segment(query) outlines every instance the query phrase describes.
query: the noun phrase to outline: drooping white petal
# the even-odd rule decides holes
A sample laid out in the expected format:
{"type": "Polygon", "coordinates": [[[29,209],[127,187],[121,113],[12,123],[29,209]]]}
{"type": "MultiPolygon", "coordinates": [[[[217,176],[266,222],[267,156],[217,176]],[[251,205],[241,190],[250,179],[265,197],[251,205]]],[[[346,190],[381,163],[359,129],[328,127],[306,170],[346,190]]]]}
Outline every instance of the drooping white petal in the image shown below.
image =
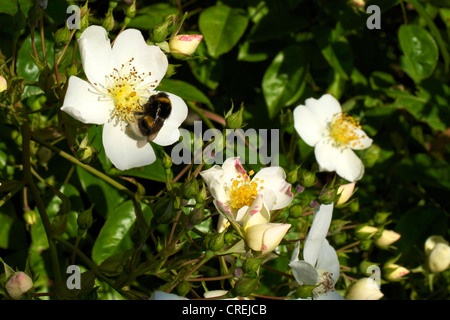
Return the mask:
{"type": "Polygon", "coordinates": [[[262,194],[258,194],[251,206],[247,208],[244,217],[242,217],[242,222],[245,230],[254,225],[259,224],[265,224],[269,222],[270,216],[267,210],[263,210],[264,208],[264,202],[262,194]]]}
{"type": "Polygon", "coordinates": [[[106,154],[117,169],[122,170],[126,170],[131,168],[144,166],[152,163],[156,160],[156,156],[150,144],[146,143],[139,147],[141,145],[138,140],[133,139],[123,131],[120,125],[114,125],[111,121],[104,124],[103,133],[103,143],[106,154]]]}
{"type": "Polygon", "coordinates": [[[258,185],[263,187],[262,193],[264,194],[265,190],[271,190],[276,197],[276,201],[272,207],[268,201],[265,201],[270,210],[277,210],[285,207],[290,204],[294,196],[291,190],[291,185],[285,181],[286,176],[285,172],[282,167],[274,166],[272,167],[267,167],[262,169],[256,174],[252,180],[255,181],[258,179],[258,185]]]}
{"type": "Polygon", "coordinates": [[[106,30],[100,26],[92,25],[85,29],[78,40],[78,43],[84,71],[89,81],[92,83],[104,84],[106,76],[110,74],[115,66],[109,38],[107,36],[106,30]]]}
{"type": "Polygon", "coordinates": [[[312,265],[305,261],[301,260],[289,263],[289,265],[296,280],[300,285],[315,285],[318,283],[318,279],[319,275],[317,271],[312,265]]]}
{"type": "Polygon", "coordinates": [[[353,182],[360,180],[364,174],[364,165],[357,155],[351,149],[347,148],[342,149],[336,147],[328,140],[323,139],[315,146],[315,155],[321,171],[336,171],[337,174],[348,181],[353,182]]]}
{"type": "Polygon", "coordinates": [[[93,124],[104,124],[109,119],[111,110],[114,108],[112,101],[104,99],[91,84],[77,77],[73,76],[69,78],[68,87],[61,110],[67,113],[76,119],[84,123],[93,124]]]}
{"type": "Polygon", "coordinates": [[[339,278],[340,269],[338,257],[336,252],[334,248],[330,245],[326,239],[324,239],[322,246],[321,246],[316,266],[316,269],[328,271],[331,274],[335,284],[339,278]]]}
{"type": "Polygon", "coordinates": [[[326,236],[328,232],[331,221],[333,208],[333,204],[326,205],[322,204],[315,213],[313,219],[312,225],[308,233],[305,243],[303,253],[305,261],[309,263],[313,266],[315,266],[320,253],[321,248],[324,242],[326,236]]]}
{"type": "Polygon", "coordinates": [[[338,100],[329,94],[325,94],[318,99],[310,98],[305,100],[305,104],[308,109],[315,114],[317,118],[327,124],[331,121],[332,117],[337,113],[341,113],[342,109],[340,104],[338,100]]]}
{"type": "Polygon", "coordinates": [[[143,83],[143,85],[152,84],[158,85],[168,69],[168,62],[167,58],[160,48],[156,46],[146,44],[145,40],[141,32],[135,29],[127,29],[120,33],[115,40],[112,50],[114,58],[115,66],[118,67],[134,58],[132,64],[140,74],[151,72],[151,76],[146,78],[143,83]]]}
{"type": "Polygon", "coordinates": [[[324,137],[327,133],[327,124],[308,108],[302,105],[300,105],[294,109],[293,115],[294,119],[294,127],[297,132],[307,145],[313,146],[324,137]]]}

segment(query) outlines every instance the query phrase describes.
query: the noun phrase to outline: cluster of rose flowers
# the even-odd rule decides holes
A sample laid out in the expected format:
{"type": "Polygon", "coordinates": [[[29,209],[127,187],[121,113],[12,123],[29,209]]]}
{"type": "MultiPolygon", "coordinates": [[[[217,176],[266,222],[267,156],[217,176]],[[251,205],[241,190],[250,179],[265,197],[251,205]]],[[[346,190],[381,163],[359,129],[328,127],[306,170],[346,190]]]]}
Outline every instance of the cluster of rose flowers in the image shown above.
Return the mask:
{"type": "MultiPolygon", "coordinates": [[[[107,156],[118,169],[123,170],[148,165],[156,160],[155,152],[145,136],[131,129],[136,119],[136,112],[142,111],[142,105],[155,93],[168,68],[168,60],[165,53],[157,46],[147,44],[140,31],[133,29],[124,30],[116,38],[112,47],[105,29],[99,26],[89,26],[78,40],[84,72],[88,81],[75,76],[70,77],[65,99],[61,110],[83,123],[103,125],[103,145],[107,156]]],[[[335,205],[345,203],[352,196],[356,182],[364,176],[364,164],[354,151],[369,148],[372,142],[356,120],[343,112],[340,103],[331,95],[325,94],[318,99],[310,98],[294,109],[294,128],[304,142],[313,148],[320,171],[334,172],[349,182],[338,189],[338,203],[322,204],[317,205],[304,243],[297,242],[291,254],[289,266],[298,285],[314,286],[310,299],[379,299],[384,296],[378,286],[368,282],[373,279],[363,278],[355,282],[343,296],[334,289],[341,273],[338,255],[327,239],[335,205]]],[[[256,173],[246,171],[240,158],[227,158],[221,166],[217,165],[200,172],[219,214],[217,233],[231,227],[236,229],[250,249],[262,256],[275,252],[291,227],[291,224],[271,222],[272,212],[288,207],[299,191],[292,192],[292,185],[286,181],[286,174],[283,168],[278,166],[265,167],[256,173]]],[[[172,145],[179,140],[180,134],[178,129],[187,117],[187,105],[181,98],[171,93],[167,93],[173,109],[153,142],[162,146],[172,145]]],[[[430,269],[438,273],[450,266],[450,247],[444,239],[433,236],[425,244],[430,269]]],[[[19,299],[33,288],[33,281],[24,272],[16,272],[9,279],[5,287],[11,298],[19,299]]],[[[170,44],[174,53],[189,55],[193,53],[202,36],[177,35],[170,44]]],[[[390,230],[384,230],[382,236],[377,239],[380,245],[387,247],[401,236],[390,230]]],[[[175,295],[156,291],[152,299],[179,299],[175,295]]],[[[377,228],[366,226],[360,232],[377,233],[377,228]]],[[[408,270],[400,267],[395,269],[399,276],[404,275],[408,270]]],[[[220,296],[225,293],[210,291],[208,297],[220,296]]]]}

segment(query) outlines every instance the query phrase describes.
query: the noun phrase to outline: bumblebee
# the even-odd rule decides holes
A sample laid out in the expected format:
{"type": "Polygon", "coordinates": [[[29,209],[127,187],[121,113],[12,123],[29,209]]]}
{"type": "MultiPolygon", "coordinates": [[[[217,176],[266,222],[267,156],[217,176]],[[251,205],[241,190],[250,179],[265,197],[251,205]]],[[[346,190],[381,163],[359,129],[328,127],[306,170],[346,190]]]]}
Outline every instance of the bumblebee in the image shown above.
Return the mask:
{"type": "Polygon", "coordinates": [[[172,105],[170,100],[167,94],[163,92],[160,92],[156,94],[151,96],[145,105],[142,112],[136,111],[134,115],[141,116],[137,118],[137,128],[140,134],[147,137],[147,141],[150,142],[154,140],[158,134],[163,125],[165,120],[170,116],[172,109],[172,105]]]}

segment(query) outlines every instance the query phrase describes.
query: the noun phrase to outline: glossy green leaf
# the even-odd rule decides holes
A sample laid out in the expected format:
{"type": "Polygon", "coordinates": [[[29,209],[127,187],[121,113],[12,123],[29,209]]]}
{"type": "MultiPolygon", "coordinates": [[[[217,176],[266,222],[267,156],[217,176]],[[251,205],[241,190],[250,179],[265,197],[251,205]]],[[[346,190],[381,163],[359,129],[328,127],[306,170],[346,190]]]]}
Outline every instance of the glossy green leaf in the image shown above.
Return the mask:
{"type": "Polygon", "coordinates": [[[202,103],[206,105],[209,108],[213,110],[213,106],[211,102],[207,96],[193,85],[184,81],[171,79],[163,79],[158,87],[158,91],[165,91],[176,95],[187,101],[192,101],[202,103]]]}
{"type": "Polygon", "coordinates": [[[245,11],[242,9],[234,8],[224,5],[215,5],[204,10],[199,17],[199,28],[204,37],[210,55],[215,58],[230,51],[235,46],[246,30],[248,23],[248,18],[245,11]]]}
{"type": "MultiPolygon", "coordinates": [[[[136,219],[135,209],[132,201],[126,201],[114,209],[108,217],[99,234],[93,247],[92,256],[93,261],[100,264],[106,259],[117,253],[127,250],[132,248],[131,231],[133,225],[136,219]]],[[[150,207],[146,206],[143,210],[143,213],[148,223],[152,217],[152,213],[150,207]]]]}
{"type": "Polygon", "coordinates": [[[399,29],[398,34],[400,46],[404,54],[401,61],[403,68],[407,74],[417,82],[431,76],[437,64],[439,54],[437,44],[431,35],[423,28],[417,25],[402,25],[399,29]]]}
{"type": "Polygon", "coordinates": [[[117,189],[113,187],[103,180],[99,178],[88,172],[80,167],[77,167],[76,171],[80,180],[81,185],[88,198],[91,203],[95,204],[94,211],[98,213],[104,217],[112,211],[117,205],[123,201],[123,196],[117,189]]]}
{"type": "Polygon", "coordinates": [[[265,72],[262,82],[262,88],[268,111],[270,118],[274,118],[282,108],[289,105],[299,99],[304,90],[305,80],[308,70],[308,53],[304,47],[296,46],[290,46],[279,52],[265,72]]]}

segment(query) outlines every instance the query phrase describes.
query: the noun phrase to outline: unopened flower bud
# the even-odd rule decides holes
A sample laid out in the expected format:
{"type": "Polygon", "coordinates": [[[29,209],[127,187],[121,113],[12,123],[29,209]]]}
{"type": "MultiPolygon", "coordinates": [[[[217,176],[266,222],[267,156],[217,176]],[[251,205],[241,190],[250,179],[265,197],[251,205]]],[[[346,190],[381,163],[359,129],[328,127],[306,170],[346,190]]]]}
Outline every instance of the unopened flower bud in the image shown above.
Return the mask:
{"type": "Polygon", "coordinates": [[[435,245],[429,254],[427,260],[429,269],[433,273],[438,273],[447,270],[450,266],[450,246],[445,243],[440,242],[435,245]]]}
{"type": "Polygon", "coordinates": [[[301,180],[302,185],[307,188],[314,186],[317,182],[317,178],[315,174],[315,173],[308,171],[304,170],[302,173],[301,180]]]}
{"type": "Polygon", "coordinates": [[[207,245],[208,249],[212,250],[213,251],[218,251],[223,248],[224,244],[224,238],[226,231],[219,233],[212,236],[208,241],[207,245]]]}
{"type": "Polygon", "coordinates": [[[169,45],[171,54],[177,59],[183,59],[190,56],[194,53],[197,48],[203,37],[202,35],[177,35],[172,37],[169,41],[169,45]]]}
{"type": "Polygon", "coordinates": [[[192,286],[191,285],[189,281],[181,281],[177,286],[177,292],[179,296],[183,297],[190,291],[192,286]]]}
{"type": "Polygon", "coordinates": [[[360,239],[365,239],[373,237],[378,231],[378,228],[372,226],[366,225],[360,225],[355,229],[356,237],[360,239]]]}
{"type": "Polygon", "coordinates": [[[259,251],[263,254],[267,254],[273,251],[279,244],[291,226],[290,224],[274,223],[269,223],[265,224],[257,224],[250,227],[245,231],[245,238],[247,243],[250,248],[256,251],[259,251]]]}
{"type": "Polygon", "coordinates": [[[381,299],[384,295],[380,290],[378,286],[372,278],[363,278],[356,281],[349,289],[345,298],[347,300],[377,300],[381,299]]]}
{"type": "Polygon", "coordinates": [[[293,218],[298,218],[302,215],[304,211],[304,207],[300,204],[295,204],[291,206],[290,205],[289,212],[289,216],[293,218]]]}
{"type": "Polygon", "coordinates": [[[377,225],[381,225],[387,222],[387,218],[392,214],[388,212],[377,212],[374,217],[374,220],[377,225]]]}
{"type": "Polygon", "coordinates": [[[108,32],[114,29],[115,22],[112,10],[109,10],[105,18],[102,23],[102,25],[108,32]]]}
{"type": "Polygon", "coordinates": [[[331,188],[327,188],[327,187],[323,189],[319,195],[319,202],[322,204],[328,205],[334,202],[334,201],[336,197],[336,190],[331,188]]]}
{"type": "Polygon", "coordinates": [[[295,184],[293,183],[297,182],[298,176],[298,168],[295,169],[291,171],[287,174],[286,181],[291,184],[295,184]]]}
{"type": "Polygon", "coordinates": [[[199,192],[199,188],[198,181],[194,178],[185,186],[184,191],[184,196],[187,198],[191,198],[195,197],[198,193],[199,192]]]}
{"type": "Polygon", "coordinates": [[[7,83],[6,79],[2,76],[0,76],[0,92],[2,92],[6,90],[7,88],[7,83]]]}
{"type": "Polygon", "coordinates": [[[21,299],[26,293],[33,289],[34,285],[32,280],[26,273],[22,272],[16,272],[10,277],[5,286],[6,289],[9,295],[12,299],[17,300],[21,299]]]}
{"type": "Polygon", "coordinates": [[[195,199],[197,203],[201,204],[205,202],[208,197],[207,194],[205,184],[203,183],[201,190],[196,194],[195,199]]]}
{"type": "Polygon", "coordinates": [[[43,9],[46,9],[48,2],[48,0],[38,0],[38,2],[39,6],[43,9]]]}
{"type": "Polygon", "coordinates": [[[24,213],[23,217],[25,221],[28,226],[31,226],[37,223],[37,216],[36,212],[32,210],[29,210],[24,213]]]}
{"type": "Polygon", "coordinates": [[[234,129],[239,129],[243,127],[244,106],[242,103],[241,106],[239,110],[235,112],[233,112],[234,107],[232,106],[225,116],[225,120],[227,128],[234,129]]]}
{"type": "Polygon", "coordinates": [[[383,230],[380,237],[375,240],[375,243],[378,247],[383,248],[387,248],[395,242],[399,240],[401,236],[401,235],[391,230],[383,230]]]}
{"type": "Polygon", "coordinates": [[[241,297],[245,297],[251,294],[255,289],[256,291],[258,284],[259,286],[259,280],[256,278],[249,278],[241,277],[236,283],[234,288],[231,290],[233,295],[236,296],[241,297]]]}
{"type": "Polygon", "coordinates": [[[337,194],[339,197],[336,205],[338,206],[341,205],[345,204],[350,198],[353,193],[355,186],[356,183],[354,182],[352,183],[341,185],[338,189],[337,194]]]}
{"type": "Polygon", "coordinates": [[[173,23],[175,16],[176,15],[168,15],[163,22],[155,26],[150,30],[149,35],[151,37],[148,39],[154,43],[157,43],[165,41],[168,35],[169,31],[169,29],[173,23]]]}
{"type": "Polygon", "coordinates": [[[55,43],[56,47],[59,48],[63,47],[69,43],[71,37],[70,36],[71,33],[66,24],[64,27],[60,28],[56,31],[54,35],[55,43]]]}
{"type": "Polygon", "coordinates": [[[247,258],[245,261],[243,268],[244,272],[248,273],[255,272],[257,271],[262,263],[262,259],[254,258],[247,258]]]}
{"type": "Polygon", "coordinates": [[[387,263],[383,268],[383,272],[384,278],[390,281],[398,281],[400,280],[411,271],[404,267],[394,263],[387,263]]]}
{"type": "Polygon", "coordinates": [[[173,163],[172,159],[168,154],[164,152],[162,160],[162,166],[166,169],[170,169],[172,167],[173,163]]]}
{"type": "Polygon", "coordinates": [[[441,236],[437,235],[433,235],[428,238],[427,239],[425,242],[425,251],[428,256],[434,248],[435,248],[437,244],[442,243],[446,244],[446,245],[450,244],[441,236]]]}
{"type": "Polygon", "coordinates": [[[37,27],[39,22],[42,15],[42,9],[37,0],[36,2],[35,0],[34,5],[31,6],[28,12],[28,22],[31,29],[33,29],[37,27]]]}
{"type": "Polygon", "coordinates": [[[364,9],[365,5],[365,0],[351,0],[350,3],[355,9],[364,9]]]}
{"type": "Polygon", "coordinates": [[[134,18],[136,15],[137,10],[136,9],[136,0],[133,0],[132,4],[126,8],[125,13],[126,17],[130,18],[134,18]]]}

